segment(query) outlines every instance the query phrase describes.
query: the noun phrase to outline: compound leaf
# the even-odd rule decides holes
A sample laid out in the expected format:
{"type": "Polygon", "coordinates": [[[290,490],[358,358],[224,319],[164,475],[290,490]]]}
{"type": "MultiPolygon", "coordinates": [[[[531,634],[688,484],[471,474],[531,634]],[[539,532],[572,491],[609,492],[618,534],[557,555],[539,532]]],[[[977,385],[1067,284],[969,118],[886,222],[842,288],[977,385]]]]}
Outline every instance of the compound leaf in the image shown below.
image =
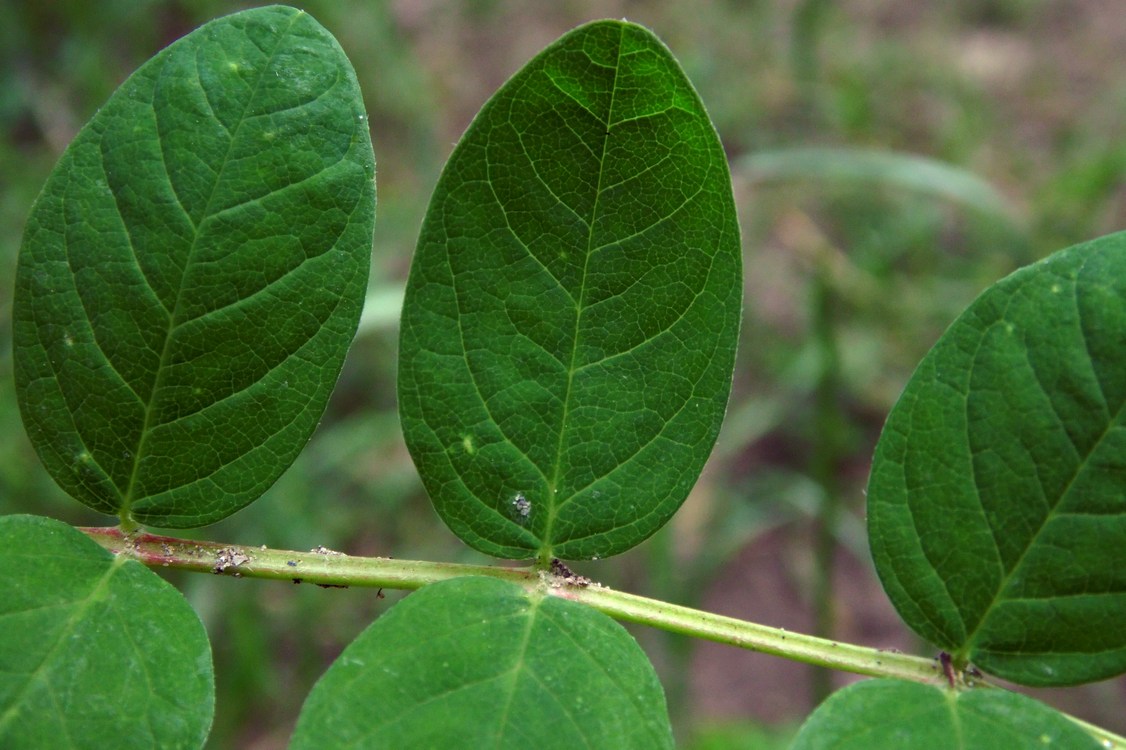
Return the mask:
{"type": "Polygon", "coordinates": [[[66,491],[95,510],[158,526],[185,527],[215,522],[249,503],[274,482],[304,446],[322,413],[357,325],[365,289],[374,216],[374,162],[362,102],[353,70],[332,36],[302,11],[277,6],[248,11],[211,22],[162,51],[130,77],[83,129],[61,158],[30,214],[19,259],[13,319],[18,398],[28,433],[48,471],[66,491]]]}
{"type": "Polygon", "coordinates": [[[1097,740],[1056,711],[1026,696],[1002,690],[982,689],[958,692],[906,681],[881,679],[860,682],[834,693],[805,722],[790,750],[1005,750],[1042,750],[1047,747],[1074,750],[1096,750],[1102,746],[1097,740]]]}
{"type": "Polygon", "coordinates": [[[0,637],[0,746],[13,750],[37,748],[202,748],[214,711],[214,681],[209,640],[198,617],[178,591],[140,563],[110,554],[72,527],[52,519],[30,516],[7,516],[0,519],[0,637]]]}
{"type": "Polygon", "coordinates": [[[570,749],[575,748],[671,748],[673,744],[663,691],[647,658],[630,635],[609,617],[580,604],[544,594],[531,594],[511,583],[488,578],[470,577],[433,584],[411,595],[387,612],[351,643],[315,686],[300,715],[291,750],[312,750],[326,747],[381,748],[441,747],[570,749]]]}
{"type": "Polygon", "coordinates": [[[691,489],[715,441],[729,394],[741,309],[741,246],[725,155],[705,110],[672,55],[649,31],[629,23],[604,20],[573,30],[534,58],[485,105],[455,150],[434,192],[410,273],[402,318],[399,383],[400,411],[407,445],[439,514],[461,539],[486,553],[510,558],[588,558],[618,553],[642,541],[667,521],[691,489]]]}
{"type": "Polygon", "coordinates": [[[876,451],[868,494],[870,542],[880,579],[902,617],[919,634],[964,661],[1015,682],[1033,685],[1064,685],[1105,678],[1126,671],[1126,232],[1071,247],[1009,276],[984,292],[953,324],[919,366],[889,418],[876,451]]]}

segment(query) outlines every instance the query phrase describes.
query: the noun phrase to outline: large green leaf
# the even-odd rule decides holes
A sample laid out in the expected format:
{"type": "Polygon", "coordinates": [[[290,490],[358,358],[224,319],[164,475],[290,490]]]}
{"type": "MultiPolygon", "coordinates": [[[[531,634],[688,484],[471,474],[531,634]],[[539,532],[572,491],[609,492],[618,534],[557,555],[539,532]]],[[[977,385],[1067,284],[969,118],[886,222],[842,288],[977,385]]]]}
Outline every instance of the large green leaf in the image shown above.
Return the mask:
{"type": "Polygon", "coordinates": [[[195,748],[202,747],[213,717],[214,682],[209,641],[198,617],[178,591],[140,563],[112,555],[70,526],[44,517],[5,516],[0,523],[0,665],[0,746],[8,750],[55,748],[62,750],[74,748],[195,748]]]}
{"type": "Polygon", "coordinates": [[[1068,684],[1108,677],[1126,670],[1126,232],[1069,248],[1011,275],[984,292],[950,328],[922,362],[890,416],[876,451],[868,498],[871,548],[881,580],[900,614],[917,633],[963,660],[971,660],[987,671],[1024,684],[1068,684]]]}
{"type": "Polygon", "coordinates": [[[335,40],[310,17],[292,8],[272,7],[237,14],[209,23],[155,56],[124,83],[66,150],[31,212],[19,260],[14,316],[15,365],[20,405],[28,433],[47,469],[66,491],[96,510],[159,526],[195,526],[219,520],[255,499],[281,474],[308,440],[326,404],[357,323],[365,289],[374,214],[374,164],[364,110],[354,73],[335,40]]]}
{"type": "Polygon", "coordinates": [[[694,483],[715,441],[729,393],[741,308],[740,241],[724,152],[698,97],[666,48],[648,31],[631,23],[604,21],[577,28],[540,53],[486,104],[452,155],[433,195],[409,277],[402,321],[399,382],[400,410],[407,444],[438,512],[455,533],[472,546],[496,556],[584,558],[616,554],[647,538],[675,512],[694,483]]]}
{"type": "Polygon", "coordinates": [[[867,680],[853,685],[834,694],[808,718],[790,750],[990,750],[1042,750],[1047,747],[1068,750],[1096,750],[1101,747],[1099,742],[1061,714],[1026,696],[1001,690],[983,689],[960,692],[898,680],[867,680]]]}
{"type": "Polygon", "coordinates": [[[630,635],[610,618],[581,604],[542,594],[529,594],[515,584],[474,576],[430,585],[396,605],[351,643],[312,690],[300,716],[290,750],[318,750],[322,748],[536,748],[540,750],[583,748],[671,748],[673,743],[662,689],[647,658],[630,635]]]}

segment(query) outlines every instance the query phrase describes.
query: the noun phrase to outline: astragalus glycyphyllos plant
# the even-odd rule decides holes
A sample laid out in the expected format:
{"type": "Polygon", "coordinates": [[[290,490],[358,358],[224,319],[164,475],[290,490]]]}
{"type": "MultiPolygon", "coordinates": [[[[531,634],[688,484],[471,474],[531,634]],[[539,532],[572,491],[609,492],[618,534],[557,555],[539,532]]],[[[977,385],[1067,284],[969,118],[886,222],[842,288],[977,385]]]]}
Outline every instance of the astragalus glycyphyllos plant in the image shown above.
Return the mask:
{"type": "Polygon", "coordinates": [[[465,543],[494,557],[533,561],[527,568],[476,566],[281,550],[151,535],[142,529],[209,525],[254,501],[298,455],[320,418],[361,315],[375,212],[375,164],[356,75],[333,37],[302,11],[270,6],[215,20],[161,52],[126,81],[69,146],[30,213],[19,262],[14,314],[17,389],[26,429],[48,471],[76,500],[119,519],[118,527],[80,530],[42,516],[0,518],[0,739],[4,747],[201,747],[215,707],[210,647],[200,621],[177,591],[144,566],[345,586],[422,588],[379,618],[344,651],[308,696],[291,747],[671,747],[673,740],[662,689],[645,655],[614,617],[876,677],[836,693],[805,724],[795,748],[1126,747],[1121,739],[988,682],[987,674],[1028,685],[1070,685],[1126,672],[1126,521],[1123,410],[1126,393],[1126,233],[1068,248],[997,283],[972,304],[924,359],[889,418],[873,462],[868,520],[876,570],[903,620],[942,653],[931,659],[817,639],[611,590],[570,571],[563,560],[606,558],[635,546],[665,524],[686,498],[713,446],[726,408],[742,311],[742,251],[725,155],[701,101],[668,50],[645,28],[623,21],[597,21],[568,33],[529,62],[482,109],[448,161],[421,231],[402,310],[398,396],[405,440],[438,514],[465,543]]]}

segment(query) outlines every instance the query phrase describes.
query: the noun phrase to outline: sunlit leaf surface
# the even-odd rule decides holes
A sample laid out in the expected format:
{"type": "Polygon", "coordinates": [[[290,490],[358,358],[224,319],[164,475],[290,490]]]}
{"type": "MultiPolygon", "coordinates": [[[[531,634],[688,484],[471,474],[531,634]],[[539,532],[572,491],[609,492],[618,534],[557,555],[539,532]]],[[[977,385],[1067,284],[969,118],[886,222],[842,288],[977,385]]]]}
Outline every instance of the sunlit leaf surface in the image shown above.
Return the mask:
{"type": "Polygon", "coordinates": [[[76,749],[201,748],[212,722],[215,694],[210,645],[198,616],[176,589],[139,563],[112,555],[71,527],[51,519],[29,516],[4,516],[0,521],[0,662],[0,746],[8,750],[41,748],[76,749]]]}

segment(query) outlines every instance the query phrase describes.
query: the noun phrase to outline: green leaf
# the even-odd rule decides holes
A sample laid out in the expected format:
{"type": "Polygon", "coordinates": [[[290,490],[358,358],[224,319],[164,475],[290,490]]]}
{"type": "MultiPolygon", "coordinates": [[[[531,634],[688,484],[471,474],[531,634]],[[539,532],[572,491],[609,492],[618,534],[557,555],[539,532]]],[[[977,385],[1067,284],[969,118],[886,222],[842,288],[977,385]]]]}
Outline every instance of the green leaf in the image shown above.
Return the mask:
{"type": "Polygon", "coordinates": [[[881,679],[859,682],[833,694],[808,718],[790,750],[1010,750],[1056,748],[1064,750],[1098,750],[1100,743],[1058,712],[1026,696],[998,689],[981,689],[958,692],[911,682],[881,679]]]}
{"type": "Polygon", "coordinates": [[[615,554],[637,544],[663,525],[686,498],[714,443],[728,399],[741,310],[740,242],[725,154],[696,93],[667,49],[649,31],[627,22],[602,21],[579,27],[551,45],[520,71],[486,104],[454,151],[433,195],[408,280],[400,341],[399,404],[406,441],[438,513],[460,538],[485,553],[512,558],[587,558],[615,554]]]}
{"type": "Polygon", "coordinates": [[[1015,273],[986,290],[949,329],[922,362],[890,415],[876,451],[868,496],[870,542],[880,579],[900,614],[917,633],[963,660],[1018,683],[1057,686],[1105,678],[1126,671],[1126,296],[1126,232],[1072,247],[1015,273]]]}
{"type": "Polygon", "coordinates": [[[20,406],[29,435],[48,471],[67,492],[94,509],[156,526],[185,527],[215,522],[253,501],[283,472],[307,441],[325,407],[358,321],[366,284],[374,210],[374,165],[367,123],[353,70],[334,39],[308,15],[290,8],[270,7],[237,14],[207,24],[155,56],[127,80],[68,147],[33,208],[20,253],[14,314],[15,367],[20,406]]]}
{"type": "Polygon", "coordinates": [[[319,750],[326,747],[373,748],[536,748],[540,750],[582,748],[671,748],[673,744],[663,692],[650,663],[633,638],[610,618],[583,605],[541,593],[530,594],[514,584],[488,578],[470,577],[432,584],[406,598],[381,617],[350,644],[313,689],[300,715],[290,750],[319,750]]]}
{"type": "Polygon", "coordinates": [[[72,527],[52,519],[30,516],[0,517],[0,637],[0,746],[10,750],[25,748],[198,748],[204,744],[214,709],[214,681],[209,641],[199,618],[178,591],[140,563],[110,554],[72,527]]]}

